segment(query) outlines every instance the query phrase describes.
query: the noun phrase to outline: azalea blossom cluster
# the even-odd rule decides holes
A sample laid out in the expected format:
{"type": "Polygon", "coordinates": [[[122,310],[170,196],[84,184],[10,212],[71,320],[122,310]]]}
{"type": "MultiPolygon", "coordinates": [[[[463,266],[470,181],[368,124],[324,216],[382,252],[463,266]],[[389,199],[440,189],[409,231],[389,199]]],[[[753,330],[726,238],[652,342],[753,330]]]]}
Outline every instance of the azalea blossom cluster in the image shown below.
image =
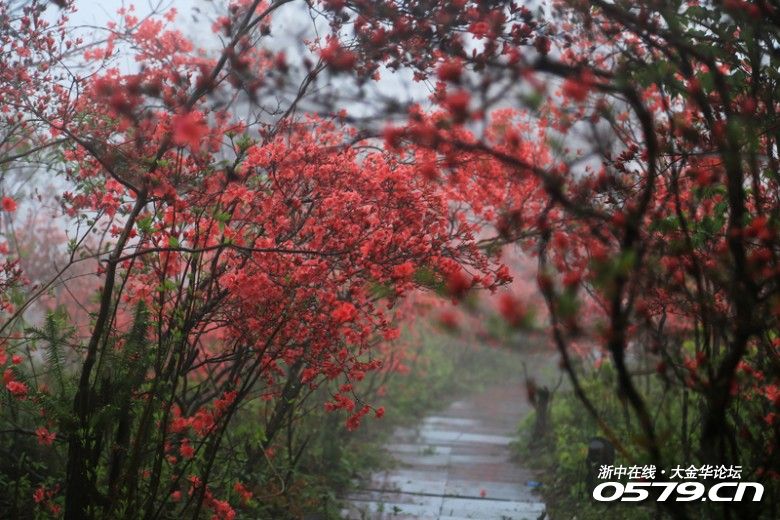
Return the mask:
{"type": "MultiPolygon", "coordinates": [[[[106,39],[72,52],[89,74],[27,78],[36,95],[14,97],[18,120],[37,124],[29,139],[48,140],[62,152],[56,167],[68,186],[58,198],[62,219],[69,219],[66,268],[30,287],[18,310],[7,305],[4,352],[32,352],[24,361],[15,353],[2,382],[18,407],[39,418],[35,430],[40,449],[65,449],[63,474],[36,488],[33,499],[42,509],[62,506],[65,518],[79,518],[96,509],[109,516],[142,508],[150,515],[162,510],[210,511],[214,518],[234,518],[236,513],[227,497],[237,495],[245,505],[253,495],[251,488],[215,481],[214,472],[228,428],[236,416],[264,410],[257,426],[263,437],[247,456],[270,460],[282,428],[321,384],[333,389],[324,409],[344,415],[343,426],[353,431],[369,413],[380,419],[385,411],[361,400],[358,388],[368,373],[400,366],[384,363],[399,332],[395,304],[417,289],[444,287],[457,299],[476,286],[492,290],[510,280],[507,269],[481,251],[470,211],[452,204],[447,191],[419,176],[415,165],[367,146],[340,116],[283,116],[269,122],[247,122],[233,111],[263,95],[266,80],[286,69],[279,55],[250,44],[253,37],[262,37],[277,3],[236,2],[214,28],[229,42],[217,57],[199,50],[174,27],[175,12],[141,18],[131,8],[121,10],[106,39]],[[98,288],[95,300],[80,302],[90,314],[88,323],[69,323],[67,312],[50,310],[44,327],[22,334],[25,311],[50,288],[78,290],[65,274],[73,266],[93,265],[98,288]],[[38,377],[35,344],[47,344],[54,367],[38,377]],[[119,64],[128,58],[139,65],[136,71],[119,64]]],[[[353,66],[346,51],[324,47],[321,58],[338,70],[353,66]]],[[[66,16],[48,50],[77,48],[82,43],[68,40],[66,16]]],[[[19,201],[4,195],[3,210],[12,220],[19,201]]],[[[22,59],[17,76],[38,66],[22,59]]],[[[10,93],[14,82],[5,78],[4,86],[10,93]]],[[[42,5],[28,9],[37,16],[42,5]]],[[[15,22],[27,28],[25,16],[15,22]]]]}
{"type": "MultiPolygon", "coordinates": [[[[652,403],[640,384],[645,363],[663,387],[694,395],[702,407],[701,420],[692,426],[681,416],[685,434],[678,440],[708,463],[728,463],[738,456],[755,462],[757,473],[774,479],[778,475],[775,385],[778,380],[778,298],[777,145],[773,132],[777,103],[772,84],[777,8],[765,2],[685,3],[675,7],[604,2],[552,2],[550,16],[539,18],[514,2],[462,2],[454,19],[444,4],[409,1],[382,1],[381,8],[350,2],[355,31],[344,36],[341,47],[366,40],[364,27],[403,29],[412,25],[410,13],[418,14],[420,39],[408,43],[419,51],[400,56],[395,42],[376,42],[357,62],[370,56],[393,68],[405,58],[419,79],[435,85],[430,100],[435,107],[399,106],[394,113],[407,119],[382,126],[386,147],[416,163],[420,176],[451,190],[449,197],[471,207],[497,235],[489,245],[518,244],[538,260],[537,284],[546,301],[551,337],[579,399],[607,438],[621,444],[580,382],[592,367],[581,367],[586,358],[611,365],[619,395],[636,417],[642,451],[659,464],[666,451],[652,403]]],[[[509,323],[522,324],[522,307],[508,294],[498,308],[509,323]]]]}
{"type": "MultiPolygon", "coordinates": [[[[26,279],[11,225],[33,197],[21,198],[3,177],[0,293],[3,383],[14,407],[28,411],[37,449],[66,449],[60,479],[36,483],[35,502],[51,509],[59,499],[69,520],[98,511],[107,518],[138,509],[150,519],[163,513],[231,518],[259,494],[246,479],[217,481],[217,467],[238,449],[229,428],[237,416],[253,418],[258,434],[242,444],[245,473],[272,460],[286,427],[288,459],[296,459],[290,426],[304,414],[306,401],[318,387],[330,393],[320,404],[350,430],[385,411],[363,400],[358,389],[373,374],[404,367],[404,356],[392,354],[399,331],[398,303],[418,289],[431,289],[458,303],[476,289],[495,290],[513,280],[503,251],[516,244],[537,264],[531,277],[546,305],[546,313],[533,312],[527,283],[498,295],[494,308],[512,331],[532,328],[532,315],[541,316],[575,393],[604,435],[620,444],[580,379],[607,363],[643,454],[661,468],[668,443],[637,377],[650,376],[697,405],[696,426],[684,415],[678,442],[708,465],[751,460],[762,479],[777,477],[780,292],[780,237],[775,85],[777,9],[766,2],[684,3],[677,7],[559,0],[536,12],[513,1],[325,0],[302,6],[325,31],[301,44],[312,52],[300,61],[264,42],[273,35],[273,16],[289,2],[231,1],[212,27],[224,46],[215,53],[200,49],[175,28],[176,11],[143,17],[125,8],[100,41],[85,43],[69,34],[67,1],[54,23],[39,0],[18,9],[0,5],[2,136],[0,162],[13,165],[56,149],[49,161],[67,186],[56,200],[69,224],[65,263],[50,280],[26,279]],[[355,86],[356,99],[367,100],[367,85],[402,69],[431,89],[427,101],[376,100],[378,117],[356,117],[326,78],[355,86]],[[70,327],[63,313],[49,313],[44,327],[25,327],[26,313],[48,293],[73,289],[71,266],[95,265],[88,274],[98,283],[95,299],[82,304],[86,322],[70,327]],[[47,343],[54,369],[39,377],[31,344],[47,343]]],[[[447,310],[440,320],[455,329],[458,314],[447,310]]]]}

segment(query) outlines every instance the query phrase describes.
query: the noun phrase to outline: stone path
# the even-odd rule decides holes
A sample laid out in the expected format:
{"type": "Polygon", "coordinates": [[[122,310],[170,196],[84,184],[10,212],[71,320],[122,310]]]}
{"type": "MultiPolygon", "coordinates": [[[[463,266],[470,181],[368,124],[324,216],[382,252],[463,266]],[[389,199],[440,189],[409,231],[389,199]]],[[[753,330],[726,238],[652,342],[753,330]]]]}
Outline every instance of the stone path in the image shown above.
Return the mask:
{"type": "Polygon", "coordinates": [[[535,520],[545,516],[545,507],[538,495],[532,492],[528,482],[538,480],[532,472],[513,461],[509,443],[513,441],[518,422],[529,409],[524,387],[519,381],[489,388],[467,399],[455,402],[440,414],[428,417],[415,428],[395,430],[394,442],[386,447],[397,463],[393,469],[375,474],[357,491],[347,497],[348,505],[342,516],[348,519],[468,519],[535,520]]]}

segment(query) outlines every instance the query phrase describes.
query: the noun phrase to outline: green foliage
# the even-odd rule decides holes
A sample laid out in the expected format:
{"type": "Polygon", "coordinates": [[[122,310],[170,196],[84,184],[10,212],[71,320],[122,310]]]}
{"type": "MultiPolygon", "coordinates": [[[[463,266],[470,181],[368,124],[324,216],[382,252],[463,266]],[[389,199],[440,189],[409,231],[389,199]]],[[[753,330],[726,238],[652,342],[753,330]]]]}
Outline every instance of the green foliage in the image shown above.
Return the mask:
{"type": "MultiPolygon", "coordinates": [[[[551,406],[551,432],[546,444],[542,449],[530,447],[535,415],[531,414],[521,423],[516,450],[522,460],[531,462],[541,471],[544,495],[552,518],[561,519],[574,518],[572,512],[576,511],[576,518],[583,520],[608,520],[666,518],[664,510],[656,509],[657,503],[649,501],[642,504],[617,502],[611,503],[597,503],[591,499],[586,488],[586,470],[587,442],[593,436],[606,436],[579,400],[569,389],[556,393],[551,406]]],[[[700,441],[697,427],[702,421],[703,400],[694,392],[665,384],[662,379],[652,374],[635,377],[635,382],[642,391],[651,413],[658,441],[664,448],[666,471],[678,465],[685,467],[696,463],[696,454],[700,441]]],[[[607,361],[598,369],[592,371],[581,380],[584,391],[619,442],[616,451],[615,465],[626,466],[652,464],[646,449],[647,440],[643,430],[631,414],[626,401],[621,399],[615,391],[616,375],[614,368],[607,361]]],[[[723,509],[707,509],[709,504],[697,503],[696,511],[700,518],[722,518],[723,509]]],[[[736,411],[735,422],[749,425],[750,413],[746,407],[736,411]]],[[[768,494],[772,494],[777,482],[764,481],[768,494]]],[[[743,475],[743,480],[755,480],[754,476],[743,475]]],[[[734,460],[743,460],[738,453],[734,460]]],[[[692,347],[693,341],[682,348],[692,347]]]]}
{"type": "MultiPolygon", "coordinates": [[[[8,491],[0,494],[0,518],[51,518],[50,511],[42,506],[31,510],[29,504],[34,492],[39,488],[52,489],[59,484],[57,477],[64,469],[64,459],[57,447],[62,445],[66,434],[60,433],[68,426],[72,416],[72,396],[76,390],[67,353],[72,351],[75,341],[75,329],[71,324],[69,315],[64,307],[59,307],[45,315],[40,327],[28,327],[24,331],[27,344],[26,355],[28,361],[40,358],[37,370],[31,373],[13,367],[14,378],[28,386],[30,394],[26,399],[12,398],[4,388],[0,393],[3,397],[3,403],[0,407],[0,421],[3,426],[0,436],[0,488],[8,491]],[[41,418],[58,434],[51,447],[41,443],[37,437],[37,429],[42,423],[41,418]]],[[[45,505],[55,510],[62,499],[53,499],[45,505]]]]}
{"type": "MultiPolygon", "coordinates": [[[[76,373],[78,366],[73,357],[82,347],[77,341],[76,330],[66,309],[59,307],[47,313],[40,327],[26,327],[27,355],[34,368],[31,372],[14,369],[15,379],[26,384],[29,390],[27,398],[10,398],[9,392],[1,392],[5,401],[0,411],[0,421],[3,425],[0,441],[0,486],[13,492],[0,495],[0,518],[10,511],[10,518],[50,518],[62,504],[63,495],[55,491],[62,487],[65,470],[66,441],[74,435],[85,435],[85,430],[74,417],[73,403],[77,387],[76,373]],[[42,425],[55,436],[50,443],[39,438],[38,430],[42,425]],[[34,492],[44,495],[34,509],[28,508],[34,492]]],[[[103,352],[97,363],[95,393],[90,397],[95,407],[86,431],[102,432],[103,441],[114,447],[113,453],[124,453],[128,447],[128,427],[136,417],[135,409],[142,404],[134,396],[145,383],[145,377],[154,360],[154,351],[148,344],[149,313],[144,304],[138,304],[129,331],[103,352]]],[[[107,477],[109,469],[121,461],[115,458],[111,461],[99,461],[92,469],[101,479],[107,477]]]]}
{"type": "Polygon", "coordinates": [[[413,275],[414,282],[425,288],[433,290],[439,293],[444,293],[444,285],[441,279],[434,270],[423,266],[416,269],[413,275]]]}
{"type": "Polygon", "coordinates": [[[56,414],[60,412],[60,407],[67,406],[74,391],[73,383],[66,375],[68,368],[65,354],[75,340],[75,328],[71,325],[68,313],[65,307],[61,306],[52,311],[47,313],[41,328],[31,327],[25,331],[31,342],[33,351],[37,350],[38,344],[43,342],[44,348],[45,369],[42,376],[46,378],[49,384],[54,386],[58,391],[51,394],[47,394],[46,399],[50,410],[56,414]],[[58,406],[52,406],[52,399],[58,400],[58,406]]]}
{"type": "MultiPolygon", "coordinates": [[[[621,520],[625,518],[644,519],[654,518],[652,506],[623,505],[619,503],[601,504],[594,502],[588,495],[585,482],[586,472],[587,441],[592,437],[605,435],[599,429],[597,424],[572,392],[562,390],[555,395],[550,410],[552,430],[546,446],[542,449],[529,449],[530,438],[535,417],[533,413],[526,417],[521,425],[517,451],[522,459],[533,463],[541,472],[544,496],[552,518],[574,518],[572,511],[576,511],[576,518],[584,520],[621,520]]],[[[605,421],[625,444],[626,455],[616,452],[615,464],[630,465],[649,464],[637,433],[637,425],[631,423],[625,403],[618,398],[614,390],[614,371],[606,364],[582,381],[587,394],[596,405],[605,421]]],[[[659,392],[663,393],[663,389],[657,388],[659,392]]]]}

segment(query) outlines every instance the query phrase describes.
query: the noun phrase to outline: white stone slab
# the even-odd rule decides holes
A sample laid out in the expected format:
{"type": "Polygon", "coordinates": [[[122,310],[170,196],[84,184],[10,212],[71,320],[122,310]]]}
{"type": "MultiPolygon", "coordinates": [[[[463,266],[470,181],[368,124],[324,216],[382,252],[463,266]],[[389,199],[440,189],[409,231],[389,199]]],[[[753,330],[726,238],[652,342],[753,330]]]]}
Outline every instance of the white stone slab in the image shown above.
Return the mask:
{"type": "Polygon", "coordinates": [[[506,462],[509,460],[509,456],[503,453],[499,454],[472,455],[468,454],[460,454],[452,453],[450,456],[450,462],[454,465],[469,465],[473,466],[485,464],[493,464],[506,462]]]}
{"type": "Polygon", "coordinates": [[[363,513],[372,514],[380,514],[385,515],[389,518],[401,515],[416,518],[435,519],[439,517],[442,499],[439,496],[437,501],[434,501],[429,504],[420,504],[398,503],[382,501],[369,501],[361,502],[355,501],[351,502],[351,511],[357,510],[363,513]]]}
{"type": "Polygon", "coordinates": [[[452,452],[452,447],[433,444],[409,443],[395,443],[386,445],[385,449],[389,452],[394,454],[398,453],[420,455],[448,455],[452,452]]]}
{"type": "Polygon", "coordinates": [[[472,419],[452,417],[436,416],[431,416],[424,419],[422,424],[427,425],[434,425],[439,427],[443,426],[447,426],[460,428],[478,426],[480,425],[480,421],[472,419]]]}
{"type": "Polygon", "coordinates": [[[445,495],[454,497],[473,498],[481,498],[518,501],[536,501],[535,496],[526,488],[517,483],[509,483],[485,481],[453,480],[449,480],[445,487],[445,495]],[[482,497],[483,490],[485,496],[482,497]]]}
{"type": "Polygon", "coordinates": [[[389,472],[373,476],[370,483],[371,489],[378,490],[386,490],[404,493],[419,494],[443,495],[446,482],[447,475],[446,471],[410,471],[399,469],[389,472]]]}
{"type": "Polygon", "coordinates": [[[517,439],[512,437],[503,435],[492,435],[468,433],[462,433],[459,438],[459,442],[479,444],[485,444],[508,445],[517,439]]]}
{"type": "Polygon", "coordinates": [[[449,463],[450,459],[450,454],[405,453],[394,453],[394,459],[399,463],[403,465],[416,466],[446,467],[449,463]]]}
{"type": "Polygon", "coordinates": [[[441,516],[456,516],[468,518],[491,519],[536,520],[545,509],[544,504],[539,503],[512,501],[481,499],[455,498],[445,498],[442,503],[441,516]]]}

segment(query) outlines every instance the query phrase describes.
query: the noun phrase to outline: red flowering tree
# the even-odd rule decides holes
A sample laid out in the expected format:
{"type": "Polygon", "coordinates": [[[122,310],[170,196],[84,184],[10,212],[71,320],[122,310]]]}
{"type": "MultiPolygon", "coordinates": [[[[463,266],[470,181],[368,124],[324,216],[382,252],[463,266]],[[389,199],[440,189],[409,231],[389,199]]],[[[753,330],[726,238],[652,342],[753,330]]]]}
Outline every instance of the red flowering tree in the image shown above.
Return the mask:
{"type": "MultiPolygon", "coordinates": [[[[477,286],[492,288],[511,277],[497,262],[505,245],[518,244],[538,259],[537,283],[546,302],[551,336],[577,395],[602,431],[624,453],[656,463],[743,464],[750,479],[769,482],[778,476],[778,276],[777,8],[772,2],[553,2],[545,15],[511,1],[329,0],[303,6],[327,31],[298,69],[268,46],[272,14],[289,2],[232,1],[214,26],[225,44],[216,54],[204,52],[169,26],[176,13],[142,19],[125,10],[103,40],[87,45],[69,36],[66,17],[52,23],[41,1],[0,6],[2,129],[0,164],[16,170],[53,149],[66,185],[59,200],[69,223],[63,263],[48,280],[24,279],[11,225],[25,202],[3,177],[0,301],[5,315],[1,356],[14,448],[25,435],[37,439],[36,449],[62,454],[62,471],[35,477],[35,501],[54,512],[62,503],[66,518],[211,514],[231,518],[227,495],[245,499],[248,488],[216,479],[216,468],[234,453],[227,424],[252,403],[262,403],[261,437],[245,451],[247,459],[266,457],[282,425],[315,385],[338,380],[327,408],[346,411],[349,428],[372,411],[354,395],[356,382],[381,364],[375,344],[397,335],[389,306],[416,287],[434,286],[457,301],[477,286]],[[100,289],[82,338],[63,311],[51,312],[42,327],[25,328],[25,312],[48,292],[73,287],[62,275],[94,261],[100,289]],[[402,68],[431,86],[430,105],[376,97],[376,111],[361,119],[347,109],[346,78],[355,77],[358,99],[365,99],[370,83],[402,68]],[[617,394],[630,412],[626,437],[618,436],[582,382],[591,356],[610,367],[617,394]],[[662,420],[647,377],[683,402],[672,422],[662,420]],[[55,370],[38,373],[34,347],[46,344],[55,370]],[[327,72],[340,75],[340,89],[308,90],[327,72]],[[293,98],[270,110],[264,101],[283,88],[293,88],[293,98]],[[326,106],[319,116],[296,116],[305,100],[326,106]],[[129,71],[118,63],[129,56],[139,67],[129,71]],[[249,118],[234,115],[247,106],[259,109],[249,118]]],[[[512,327],[528,326],[526,302],[512,294],[501,298],[498,310],[512,327]]],[[[760,505],[741,503],[742,515],[758,515],[760,505]]],[[[18,463],[4,474],[21,475],[18,463]]]]}
{"type": "MultiPolygon", "coordinates": [[[[255,41],[266,37],[272,14],[287,2],[233,2],[214,26],[226,44],[216,55],[201,51],[171,26],[175,12],[138,19],[132,10],[120,11],[120,21],[109,26],[106,39],[85,45],[70,38],[66,16],[47,26],[44,3],[32,2],[14,11],[3,11],[4,70],[0,90],[9,115],[5,121],[9,138],[0,161],[20,167],[55,148],[62,155],[50,166],[64,176],[60,217],[69,240],[63,246],[63,263],[46,279],[26,280],[16,264],[19,248],[5,245],[4,308],[2,362],[9,400],[1,409],[12,449],[34,458],[55,460],[41,473],[28,474],[16,456],[3,473],[36,488],[31,497],[11,496],[2,506],[20,516],[32,499],[40,509],[69,519],[178,516],[234,518],[236,507],[253,496],[243,482],[230,482],[220,469],[237,460],[229,425],[237,415],[254,410],[257,428],[242,440],[247,468],[269,457],[276,437],[314,388],[333,382],[326,409],[346,412],[346,427],[354,430],[368,413],[382,416],[355,393],[366,373],[382,367],[382,352],[375,344],[395,340],[397,329],[392,310],[396,301],[415,288],[448,285],[455,294],[474,286],[492,288],[509,278],[481,252],[465,210],[451,204],[446,191],[418,176],[415,167],[383,152],[359,147],[360,137],[337,117],[295,116],[295,108],[321,66],[308,70],[291,105],[260,121],[235,117],[234,108],[259,105],[269,91],[293,81],[283,57],[255,41]],[[50,311],[42,326],[29,327],[25,314],[50,292],[85,287],[71,277],[77,266],[99,281],[96,300],[83,302],[90,322],[75,323],[65,308],[50,311]],[[87,72],[74,73],[65,64],[74,60],[87,72]],[[129,57],[139,65],[133,71],[120,64],[129,57]],[[46,370],[41,370],[41,350],[46,348],[46,370]]],[[[339,71],[353,66],[351,55],[341,48],[324,47],[321,58],[339,71]]],[[[18,204],[36,204],[21,192],[3,197],[4,220],[12,222],[18,204]]]]}
{"type": "MultiPolygon", "coordinates": [[[[441,184],[497,230],[493,245],[517,243],[539,259],[538,284],[547,302],[551,335],[576,393],[601,430],[624,453],[639,453],[662,468],[679,463],[742,464],[750,478],[771,484],[778,476],[778,300],[778,164],[776,136],[776,58],[778,6],[767,2],[553,2],[547,15],[536,15],[517,2],[437,2],[405,1],[329,3],[352,24],[340,44],[356,53],[356,70],[407,67],[432,84],[434,109],[398,105],[408,122],[379,127],[389,148],[416,162],[420,176],[441,184]],[[629,438],[619,437],[581,382],[589,370],[582,362],[590,352],[611,367],[616,392],[634,418],[629,438]],[[683,402],[670,427],[658,418],[665,401],[649,391],[648,376],[683,402]]],[[[758,514],[759,505],[730,504],[747,516],[758,514]]],[[[511,322],[516,316],[508,298],[502,312],[511,322]]],[[[679,505],[670,506],[677,517],[687,515],[679,505]]]]}

